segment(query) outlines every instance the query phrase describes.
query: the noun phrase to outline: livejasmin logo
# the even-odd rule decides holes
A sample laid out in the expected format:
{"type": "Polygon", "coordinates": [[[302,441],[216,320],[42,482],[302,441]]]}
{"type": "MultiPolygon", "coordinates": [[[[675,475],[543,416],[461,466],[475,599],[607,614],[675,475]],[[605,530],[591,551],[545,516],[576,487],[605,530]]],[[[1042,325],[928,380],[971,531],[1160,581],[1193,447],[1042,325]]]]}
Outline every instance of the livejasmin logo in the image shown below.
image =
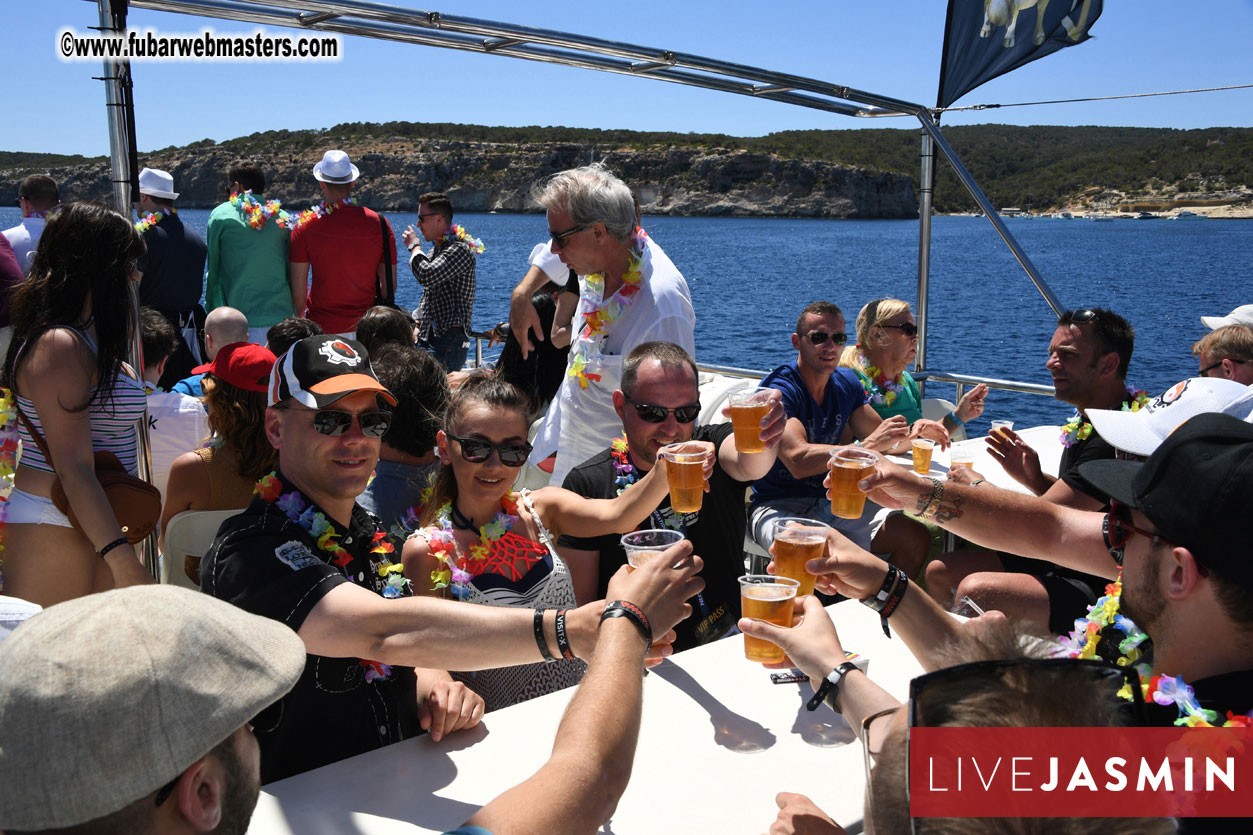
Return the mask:
{"type": "Polygon", "coordinates": [[[910,814],[919,817],[1122,817],[1133,807],[1138,816],[1253,816],[1253,794],[1242,791],[1253,784],[1253,748],[1243,728],[952,728],[911,728],[909,739],[910,814]]]}

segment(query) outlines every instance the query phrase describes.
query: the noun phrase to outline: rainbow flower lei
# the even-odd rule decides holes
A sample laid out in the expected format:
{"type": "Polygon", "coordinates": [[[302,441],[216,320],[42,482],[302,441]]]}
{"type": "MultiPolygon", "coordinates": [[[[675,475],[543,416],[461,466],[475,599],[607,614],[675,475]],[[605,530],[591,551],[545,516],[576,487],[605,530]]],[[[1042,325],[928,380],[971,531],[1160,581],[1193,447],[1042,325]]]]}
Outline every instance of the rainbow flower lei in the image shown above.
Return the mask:
{"type": "MultiPolygon", "coordinates": [[[[161,211],[156,211],[142,217],[138,221],[134,223],[134,227],[141,235],[149,229],[159,224],[165,216],[161,211]]],[[[176,210],[171,206],[168,213],[172,214],[176,214],[176,210]]]]}
{"type": "MultiPolygon", "coordinates": [[[[307,504],[299,492],[294,490],[280,496],[282,485],[274,471],[259,479],[253,493],[283,511],[285,515],[316,539],[318,547],[332,556],[332,564],[344,569],[353,558],[339,543],[340,534],[322,512],[315,510],[313,505],[307,504]]],[[[372,560],[373,568],[385,582],[382,593],[385,598],[393,599],[401,597],[409,582],[403,575],[403,564],[391,562],[389,555],[394,553],[394,546],[383,530],[376,530],[372,536],[370,553],[378,556],[377,564],[372,560]]],[[[359,658],[359,663],[366,668],[365,681],[387,680],[392,674],[392,667],[381,662],[359,658]]]]}
{"type": "Polygon", "coordinates": [[[254,229],[259,230],[263,228],[267,220],[273,217],[278,226],[285,228],[292,224],[291,216],[281,208],[281,203],[276,199],[267,200],[264,204],[254,196],[250,189],[242,193],[232,193],[229,199],[230,204],[242,212],[248,224],[254,229]]]}
{"type": "MultiPolygon", "coordinates": [[[[7,494],[13,483],[18,445],[18,431],[13,397],[8,389],[0,388],[0,566],[1,568],[4,546],[3,530],[7,513],[7,494]]],[[[3,577],[0,573],[0,590],[3,590],[3,577]]]]}
{"type": "Polygon", "coordinates": [[[331,204],[324,200],[303,211],[293,219],[290,213],[288,213],[288,225],[293,231],[317,219],[331,215],[336,210],[342,206],[354,206],[358,204],[354,197],[345,197],[331,204]]]}
{"type": "MultiPolygon", "coordinates": [[[[1137,664],[1143,653],[1141,646],[1148,637],[1134,622],[1118,613],[1122,588],[1122,573],[1120,568],[1118,579],[1106,586],[1105,594],[1090,608],[1087,617],[1075,620],[1075,629],[1067,636],[1057,638],[1068,657],[1082,659],[1098,659],[1098,647],[1103,642],[1117,642],[1119,657],[1113,661],[1118,666],[1136,665],[1141,677],[1144,702],[1165,706],[1174,704],[1180,713],[1174,725],[1192,727],[1244,727],[1253,724],[1253,712],[1243,716],[1227,711],[1225,722],[1221,720],[1217,712],[1201,707],[1193,690],[1181,676],[1172,677],[1162,674],[1152,675],[1146,664],[1137,664]]],[[[1125,686],[1119,695],[1130,700],[1132,694],[1125,686]]]]}
{"type": "Polygon", "coordinates": [[[587,370],[595,367],[609,327],[633,301],[632,297],[642,289],[642,263],[648,234],[638,225],[633,235],[633,244],[627,271],[623,276],[623,286],[608,300],[602,301],[605,285],[605,276],[599,272],[585,277],[586,286],[580,303],[585,311],[580,337],[571,350],[570,363],[567,375],[576,379],[581,388],[586,389],[589,385],[602,379],[602,375],[587,370]]]}
{"type": "MultiPolygon", "coordinates": [[[[1069,448],[1091,436],[1093,429],[1091,425],[1080,411],[1077,410],[1067,423],[1062,426],[1059,440],[1063,447],[1069,448]]],[[[1129,389],[1120,410],[1124,411],[1137,412],[1151,401],[1145,389],[1129,389]]]]}
{"type": "Polygon", "coordinates": [[[863,386],[872,403],[889,406],[893,403],[900,392],[904,391],[905,387],[902,381],[903,373],[894,379],[889,379],[881,369],[869,362],[859,343],[858,360],[862,367],[866,376],[870,378],[871,382],[867,383],[863,380],[863,386]]]}
{"type": "Polygon", "coordinates": [[[478,254],[483,254],[485,250],[485,246],[481,239],[477,239],[471,236],[463,226],[457,225],[452,225],[441,238],[442,243],[447,244],[457,241],[461,241],[465,243],[478,254]]]}
{"type": "MultiPolygon", "coordinates": [[[[474,575],[459,565],[456,542],[451,521],[452,507],[451,502],[446,502],[439,510],[436,520],[439,530],[432,532],[429,537],[429,548],[441,565],[431,572],[432,590],[450,588],[455,598],[461,599],[466,596],[465,586],[472,581],[474,575]]],[[[516,493],[511,491],[501,498],[502,510],[496,513],[492,520],[479,528],[479,541],[470,547],[468,558],[475,561],[482,561],[487,559],[495,542],[503,537],[518,522],[516,493]]]]}

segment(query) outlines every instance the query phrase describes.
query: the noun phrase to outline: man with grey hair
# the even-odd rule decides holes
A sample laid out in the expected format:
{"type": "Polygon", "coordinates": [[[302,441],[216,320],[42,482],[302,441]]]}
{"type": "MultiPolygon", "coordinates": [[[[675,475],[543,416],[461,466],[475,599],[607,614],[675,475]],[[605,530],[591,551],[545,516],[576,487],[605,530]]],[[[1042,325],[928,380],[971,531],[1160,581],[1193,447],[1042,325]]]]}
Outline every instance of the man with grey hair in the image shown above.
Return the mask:
{"type": "MultiPolygon", "coordinates": [[[[560,172],[534,188],[532,198],[545,208],[553,254],[580,275],[581,297],[574,317],[574,334],[566,375],[534,442],[533,463],[541,462],[556,452],[551,482],[560,485],[571,468],[604,449],[621,431],[621,422],[613,404],[613,392],[619,388],[624,358],[635,346],[652,341],[671,342],[695,356],[694,333],[695,316],[686,282],[676,266],[640,226],[637,205],[629,187],[603,165],[597,164],[560,172]]],[[[529,298],[538,288],[525,281],[514,290],[511,302],[511,323],[520,342],[525,345],[529,329],[542,339],[542,328],[530,322],[536,315],[529,298]]]]}
{"type": "Polygon", "coordinates": [[[291,628],[197,592],[166,585],[123,588],[65,602],[30,617],[0,647],[0,796],[0,827],[11,835],[27,832],[192,832],[245,833],[259,794],[259,755],[250,720],[293,688],[305,665],[305,645],[291,628]]]}

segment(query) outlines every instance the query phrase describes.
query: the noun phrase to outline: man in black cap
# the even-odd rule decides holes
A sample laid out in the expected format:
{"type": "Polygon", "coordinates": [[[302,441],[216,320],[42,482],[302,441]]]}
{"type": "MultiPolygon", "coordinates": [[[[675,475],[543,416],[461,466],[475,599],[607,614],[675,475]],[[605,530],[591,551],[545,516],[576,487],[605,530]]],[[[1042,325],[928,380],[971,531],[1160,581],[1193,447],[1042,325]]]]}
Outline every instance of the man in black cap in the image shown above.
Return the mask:
{"type": "MultiPolygon", "coordinates": [[[[451,681],[444,669],[472,670],[534,662],[553,656],[591,657],[604,604],[599,602],[561,613],[514,608],[468,607],[457,602],[410,596],[399,560],[378,521],[356,503],[374,468],[396,399],[377,380],[363,346],[352,340],[323,335],[296,342],[274,367],[269,385],[265,432],[279,454],[279,470],[259,481],[252,505],[224,524],[201,566],[202,590],[252,612],[275,618],[298,632],[310,656],[294,690],[253,722],[261,750],[261,780],[266,783],[401,740],[428,727],[434,739],[480,721],[483,702],[476,694],[451,681]],[[417,714],[412,710],[414,676],[408,668],[417,668],[417,714]]],[[[628,586],[633,604],[646,613],[658,639],[691,610],[684,600],[701,590],[699,558],[686,558],[692,546],[680,542],[664,570],[645,573],[628,586]]]]}

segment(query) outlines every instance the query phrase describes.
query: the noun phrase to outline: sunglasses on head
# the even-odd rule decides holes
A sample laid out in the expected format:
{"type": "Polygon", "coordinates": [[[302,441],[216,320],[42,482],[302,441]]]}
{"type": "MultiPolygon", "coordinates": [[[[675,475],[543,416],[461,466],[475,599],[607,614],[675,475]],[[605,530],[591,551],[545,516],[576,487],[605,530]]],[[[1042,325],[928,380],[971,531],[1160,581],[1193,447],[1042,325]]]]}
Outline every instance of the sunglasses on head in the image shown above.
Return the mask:
{"type": "Polygon", "coordinates": [[[814,345],[824,345],[829,338],[835,345],[844,345],[847,341],[847,336],[843,333],[829,333],[822,331],[813,331],[806,336],[814,345]]]}
{"type": "Polygon", "coordinates": [[[459,443],[461,447],[461,457],[469,463],[482,463],[488,461],[494,451],[503,465],[511,467],[520,467],[525,464],[532,451],[532,445],[527,442],[502,443],[498,444],[482,439],[461,437],[445,431],[446,437],[459,443]]]}
{"type": "Polygon", "coordinates": [[[284,411],[313,415],[313,427],[318,433],[332,437],[342,435],[350,428],[355,417],[364,435],[373,438],[379,438],[386,434],[391,425],[392,415],[389,411],[375,411],[356,414],[344,411],[330,409],[316,410],[284,408],[284,411]]]}
{"type": "Polygon", "coordinates": [[[640,419],[646,422],[658,424],[664,422],[669,414],[673,413],[676,421],[680,423],[690,423],[696,420],[701,408],[700,402],[674,408],[669,408],[656,405],[637,403],[628,395],[624,391],[623,396],[626,401],[635,408],[640,419]]]}
{"type": "Polygon", "coordinates": [[[1132,534],[1140,534],[1155,544],[1162,544],[1172,548],[1177,547],[1176,544],[1165,538],[1142,529],[1133,524],[1131,509],[1116,500],[1111,500],[1110,509],[1103,522],[1103,534],[1107,549],[1118,566],[1122,567],[1125,554],[1125,545],[1132,534]]]}
{"type": "Polygon", "coordinates": [[[918,329],[915,323],[905,322],[904,323],[889,325],[880,325],[884,328],[888,328],[899,329],[908,338],[912,338],[918,334],[918,329]]]}
{"type": "Polygon", "coordinates": [[[1097,314],[1094,310],[1088,309],[1080,309],[1072,313],[1070,318],[1072,323],[1082,325],[1094,321],[1098,318],[1097,314]]]}

